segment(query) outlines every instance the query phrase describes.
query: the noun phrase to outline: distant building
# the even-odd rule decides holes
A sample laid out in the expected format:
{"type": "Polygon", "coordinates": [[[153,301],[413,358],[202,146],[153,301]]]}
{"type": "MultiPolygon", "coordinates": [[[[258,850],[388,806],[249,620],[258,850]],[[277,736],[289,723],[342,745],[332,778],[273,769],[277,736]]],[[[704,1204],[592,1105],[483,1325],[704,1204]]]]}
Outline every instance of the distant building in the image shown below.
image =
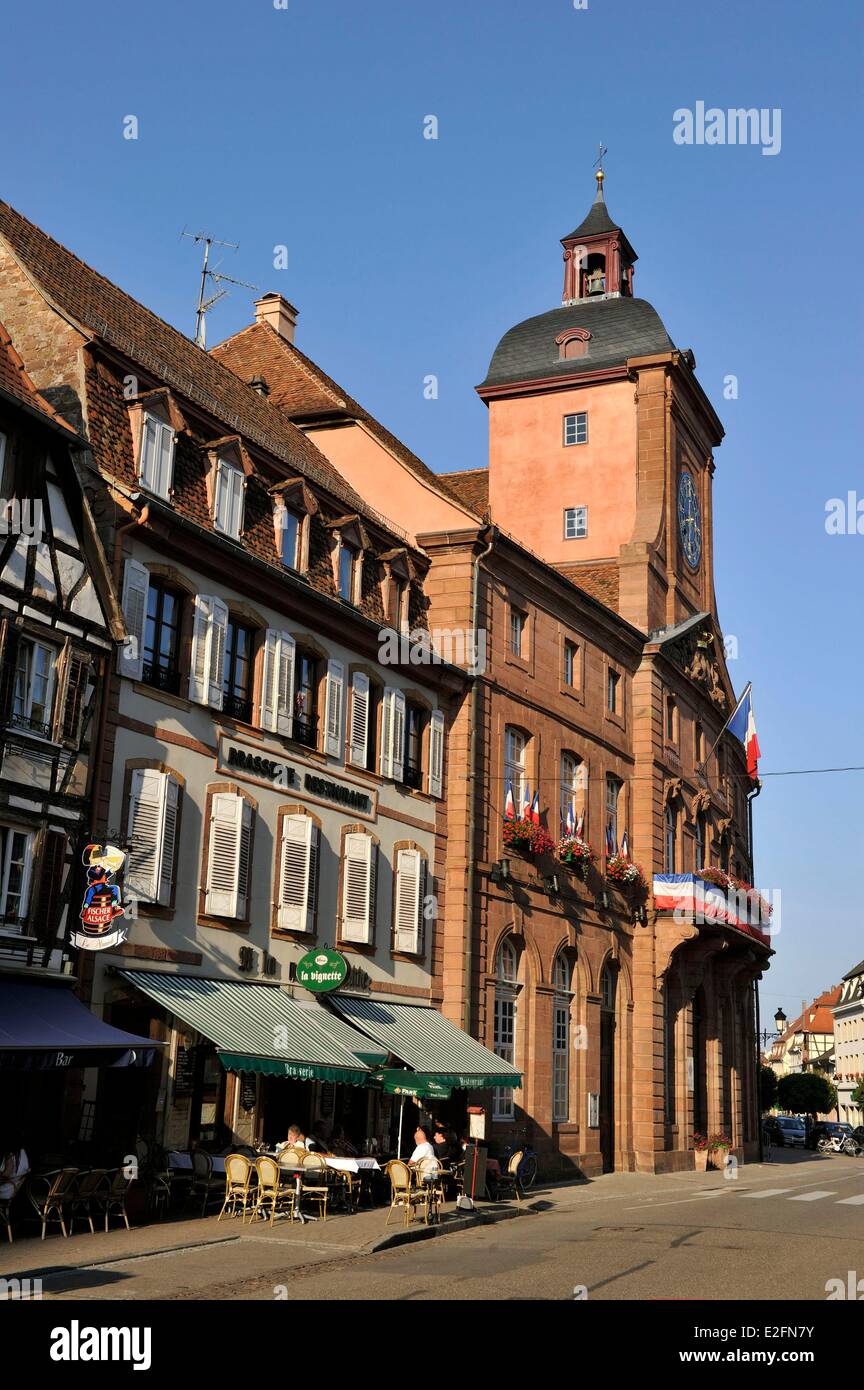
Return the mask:
{"type": "Polygon", "coordinates": [[[834,1033],[835,1065],[833,1079],[837,1090],[839,1118],[855,1127],[864,1122],[864,1106],[853,1104],[852,1094],[864,1079],[864,961],[860,961],[843,979],[840,996],[834,1007],[834,1033]]]}
{"type": "Polygon", "coordinates": [[[840,999],[842,986],[838,985],[820,995],[791,1023],[773,1045],[767,1061],[779,1079],[786,1075],[817,1069],[823,1071],[830,1077],[831,1072],[830,1063],[835,1044],[834,1009],[840,999]]]}

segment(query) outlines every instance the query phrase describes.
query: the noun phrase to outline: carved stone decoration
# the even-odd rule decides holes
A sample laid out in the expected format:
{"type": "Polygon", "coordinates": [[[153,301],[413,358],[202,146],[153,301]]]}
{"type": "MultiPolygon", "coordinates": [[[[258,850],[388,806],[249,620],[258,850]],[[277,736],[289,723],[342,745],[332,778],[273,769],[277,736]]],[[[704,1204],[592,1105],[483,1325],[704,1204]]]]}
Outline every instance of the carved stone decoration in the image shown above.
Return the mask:
{"type": "Polygon", "coordinates": [[[665,780],[663,791],[663,801],[664,807],[679,799],[683,799],[682,794],[683,784],[681,778],[670,778],[665,780]]]}
{"type": "Polygon", "coordinates": [[[715,648],[715,635],[706,624],[700,629],[687,633],[670,644],[667,649],[672,659],[681,666],[687,676],[703,689],[717,709],[725,713],[728,705],[715,648]]]}
{"type": "Polygon", "coordinates": [[[711,797],[710,792],[704,788],[695,793],[690,804],[690,819],[695,822],[697,816],[701,813],[709,814],[711,807],[711,797]]]}

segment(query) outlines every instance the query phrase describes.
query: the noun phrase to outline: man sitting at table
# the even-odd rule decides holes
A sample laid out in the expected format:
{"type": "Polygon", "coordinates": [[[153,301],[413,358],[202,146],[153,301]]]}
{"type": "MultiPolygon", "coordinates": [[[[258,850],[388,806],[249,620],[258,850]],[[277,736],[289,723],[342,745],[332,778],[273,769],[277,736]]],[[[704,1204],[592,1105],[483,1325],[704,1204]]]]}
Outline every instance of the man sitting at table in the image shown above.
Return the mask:
{"type": "Polygon", "coordinates": [[[288,1130],[286,1142],[276,1145],[277,1153],[285,1149],[307,1149],[307,1144],[306,1139],[299,1125],[293,1123],[288,1130]]]}
{"type": "Polygon", "coordinates": [[[422,1158],[436,1158],[435,1151],[430,1141],[429,1131],[423,1125],[418,1125],[414,1135],[415,1143],[415,1148],[408,1162],[416,1165],[422,1158]]]}

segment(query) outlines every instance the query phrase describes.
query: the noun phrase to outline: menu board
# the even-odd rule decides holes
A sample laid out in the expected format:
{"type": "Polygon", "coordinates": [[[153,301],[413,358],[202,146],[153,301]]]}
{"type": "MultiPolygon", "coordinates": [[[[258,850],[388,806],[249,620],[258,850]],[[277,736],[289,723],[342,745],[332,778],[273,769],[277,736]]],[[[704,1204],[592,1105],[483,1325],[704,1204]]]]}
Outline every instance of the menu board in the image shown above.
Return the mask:
{"type": "Polygon", "coordinates": [[[187,1096],[192,1094],[194,1082],[194,1057],[191,1049],[182,1046],[178,1046],[175,1063],[174,1076],[174,1096],[187,1096]]]}

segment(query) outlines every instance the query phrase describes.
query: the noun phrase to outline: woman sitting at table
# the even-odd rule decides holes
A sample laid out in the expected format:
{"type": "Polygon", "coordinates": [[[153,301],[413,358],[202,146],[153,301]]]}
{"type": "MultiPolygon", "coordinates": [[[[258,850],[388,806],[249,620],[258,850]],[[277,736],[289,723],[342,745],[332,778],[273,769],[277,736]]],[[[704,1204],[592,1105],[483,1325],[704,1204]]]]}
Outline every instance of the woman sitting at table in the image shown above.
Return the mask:
{"type": "Polygon", "coordinates": [[[409,1160],[409,1164],[415,1164],[424,1158],[435,1158],[436,1154],[431,1142],[429,1132],[425,1126],[418,1125],[414,1135],[415,1143],[415,1148],[409,1160]]]}

